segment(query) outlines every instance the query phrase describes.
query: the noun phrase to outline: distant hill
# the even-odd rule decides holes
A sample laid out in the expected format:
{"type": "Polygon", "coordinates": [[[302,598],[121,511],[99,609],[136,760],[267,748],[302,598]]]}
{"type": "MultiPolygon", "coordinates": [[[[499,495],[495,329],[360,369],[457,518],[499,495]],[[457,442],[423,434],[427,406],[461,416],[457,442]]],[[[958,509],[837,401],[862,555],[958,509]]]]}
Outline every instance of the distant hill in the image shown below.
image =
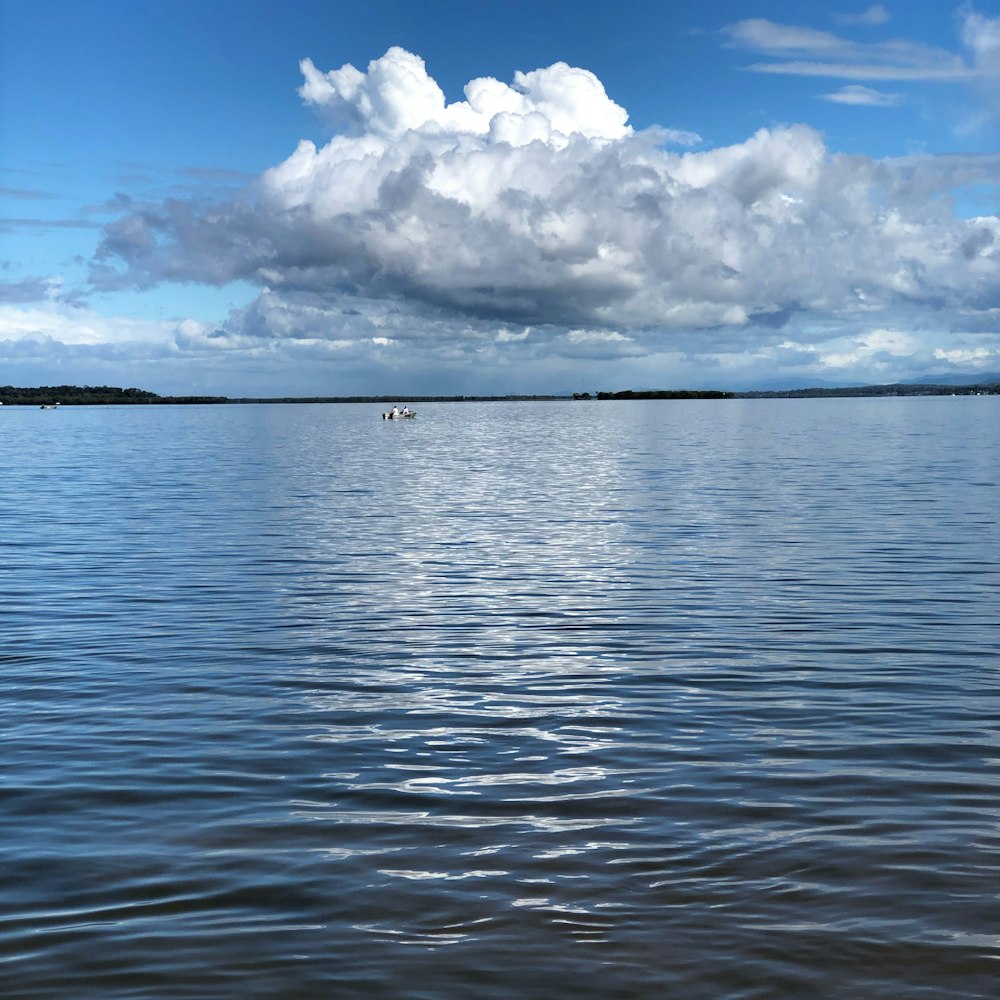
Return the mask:
{"type": "Polygon", "coordinates": [[[847,382],[830,382],[821,380],[797,377],[793,378],[784,377],[753,382],[737,392],[739,393],[752,392],[783,392],[798,389],[836,389],[860,387],[861,383],[847,382]]]}
{"type": "Polygon", "coordinates": [[[911,396],[944,395],[1000,395],[1000,378],[996,381],[990,382],[945,384],[928,382],[900,383],[846,387],[814,387],[774,390],[769,391],[757,390],[734,393],[737,398],[799,398],[844,397],[911,396]]]}
{"type": "Polygon", "coordinates": [[[994,372],[975,376],[965,375],[928,375],[915,380],[915,384],[923,384],[957,386],[976,385],[987,385],[1000,383],[1000,372],[994,372]]]}

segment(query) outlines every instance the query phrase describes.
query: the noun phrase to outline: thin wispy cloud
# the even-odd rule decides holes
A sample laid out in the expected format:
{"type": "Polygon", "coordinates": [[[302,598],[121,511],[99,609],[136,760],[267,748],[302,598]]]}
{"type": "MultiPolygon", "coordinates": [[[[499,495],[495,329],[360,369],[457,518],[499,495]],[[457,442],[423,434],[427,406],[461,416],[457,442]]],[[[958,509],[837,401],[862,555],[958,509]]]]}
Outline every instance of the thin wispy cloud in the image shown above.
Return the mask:
{"type": "Polygon", "coordinates": [[[0,217],[0,231],[30,230],[87,229],[100,229],[100,223],[79,219],[49,219],[33,217],[0,217]]]}
{"type": "Polygon", "coordinates": [[[856,13],[842,13],[835,15],[835,19],[838,23],[849,26],[857,25],[870,26],[877,26],[887,23],[890,19],[890,15],[885,6],[878,4],[869,7],[863,11],[856,13]]]}
{"type": "Polygon", "coordinates": [[[8,198],[14,200],[32,201],[43,200],[52,200],[58,196],[50,192],[40,190],[17,188],[5,186],[0,186],[0,198],[8,198]]]}
{"type": "Polygon", "coordinates": [[[246,182],[252,179],[252,175],[246,172],[228,169],[198,166],[194,167],[183,167],[178,169],[177,173],[194,180],[204,182],[233,184],[246,182]]]}
{"type": "Polygon", "coordinates": [[[882,107],[893,107],[899,105],[902,101],[902,96],[895,93],[888,93],[861,85],[848,85],[835,92],[819,95],[821,99],[829,102],[855,106],[882,107]]]}
{"type": "MultiPolygon", "coordinates": [[[[729,26],[723,31],[731,44],[768,57],[771,61],[752,63],[744,68],[755,72],[786,75],[828,77],[860,81],[970,82],[983,71],[993,48],[984,45],[982,58],[964,59],[959,53],[904,39],[895,39],[878,42],[860,42],[826,31],[777,23],[764,19],[747,19],[729,26]]],[[[966,46],[971,45],[966,34],[966,46]]]]}

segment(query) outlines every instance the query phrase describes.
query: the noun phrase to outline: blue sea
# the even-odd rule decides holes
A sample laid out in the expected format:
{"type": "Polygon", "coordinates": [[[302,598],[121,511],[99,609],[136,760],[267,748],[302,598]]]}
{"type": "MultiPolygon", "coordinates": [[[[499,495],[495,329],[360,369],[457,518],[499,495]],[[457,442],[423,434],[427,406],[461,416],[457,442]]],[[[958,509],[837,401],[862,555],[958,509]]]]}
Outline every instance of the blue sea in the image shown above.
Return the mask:
{"type": "Polygon", "coordinates": [[[1000,396],[854,399],[416,404],[416,421],[383,422],[380,405],[314,404],[0,408],[0,995],[5,999],[597,998],[934,1000],[996,997],[1000,952],[1000,396]]]}

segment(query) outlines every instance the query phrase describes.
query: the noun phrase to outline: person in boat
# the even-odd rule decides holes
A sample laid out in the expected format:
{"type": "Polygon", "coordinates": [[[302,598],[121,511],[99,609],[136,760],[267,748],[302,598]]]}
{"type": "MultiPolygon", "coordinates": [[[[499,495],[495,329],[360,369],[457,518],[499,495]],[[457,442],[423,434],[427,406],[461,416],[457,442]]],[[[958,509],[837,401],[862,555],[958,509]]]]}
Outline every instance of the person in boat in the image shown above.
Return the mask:
{"type": "Polygon", "coordinates": [[[403,408],[402,409],[402,415],[404,416],[408,416],[410,412],[407,404],[404,404],[403,408]]]}
{"type": "Polygon", "coordinates": [[[399,412],[398,404],[394,404],[390,412],[390,417],[395,418],[399,416],[399,412]]]}

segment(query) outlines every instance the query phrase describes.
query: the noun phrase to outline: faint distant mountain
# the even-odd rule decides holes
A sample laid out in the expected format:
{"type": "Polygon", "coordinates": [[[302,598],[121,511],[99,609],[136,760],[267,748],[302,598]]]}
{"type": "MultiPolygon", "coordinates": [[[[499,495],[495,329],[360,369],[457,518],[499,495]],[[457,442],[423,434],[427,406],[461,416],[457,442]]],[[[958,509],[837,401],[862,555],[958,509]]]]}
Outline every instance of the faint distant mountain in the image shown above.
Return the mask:
{"type": "Polygon", "coordinates": [[[927,375],[918,379],[912,380],[912,384],[947,385],[972,385],[995,384],[1000,383],[1000,372],[990,373],[933,375],[927,375]]]}
{"type": "MultiPolygon", "coordinates": [[[[634,393],[639,394],[685,389],[690,391],[719,390],[732,392],[739,396],[797,394],[872,395],[920,395],[915,387],[967,387],[1000,385],[1000,372],[987,373],[927,375],[906,381],[888,383],[868,383],[855,380],[833,381],[809,377],[781,376],[748,383],[740,383],[724,381],[709,383],[697,379],[686,385],[655,386],[639,385],[630,387],[634,393]]],[[[563,390],[558,396],[579,396],[579,390],[563,390]]],[[[590,396],[597,398],[598,390],[590,390],[590,396]]]]}
{"type": "Polygon", "coordinates": [[[855,382],[833,382],[811,378],[780,377],[768,380],[764,380],[750,384],[741,387],[740,391],[764,392],[779,391],[788,391],[806,389],[828,389],[851,388],[863,385],[863,383],[855,382]]]}
{"type": "MultiPolygon", "coordinates": [[[[739,392],[787,392],[807,390],[825,390],[877,388],[883,383],[866,383],[855,381],[825,381],[820,379],[795,377],[779,377],[754,383],[741,388],[739,392]]],[[[1000,373],[987,373],[926,375],[919,378],[891,384],[902,386],[962,386],[995,385],[1000,383],[1000,373]]]]}

